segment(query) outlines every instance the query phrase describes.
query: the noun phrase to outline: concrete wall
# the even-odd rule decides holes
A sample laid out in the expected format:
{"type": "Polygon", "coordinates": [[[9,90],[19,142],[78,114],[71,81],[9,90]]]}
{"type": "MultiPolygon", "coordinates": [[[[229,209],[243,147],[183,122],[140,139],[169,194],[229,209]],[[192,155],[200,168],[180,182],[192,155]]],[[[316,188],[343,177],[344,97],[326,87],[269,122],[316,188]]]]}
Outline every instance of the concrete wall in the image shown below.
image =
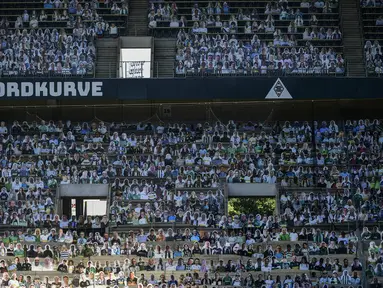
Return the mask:
{"type": "Polygon", "coordinates": [[[228,193],[229,197],[260,197],[258,196],[265,197],[275,197],[277,194],[277,189],[276,185],[272,184],[262,184],[264,183],[252,184],[228,183],[228,193]]]}
{"type": "MultiPolygon", "coordinates": [[[[108,122],[117,121],[138,122],[153,117],[155,123],[157,118],[152,116],[157,114],[162,120],[171,122],[182,121],[214,121],[218,119],[225,122],[230,119],[238,121],[258,121],[272,123],[277,120],[281,121],[290,120],[305,121],[319,120],[339,120],[373,118],[381,119],[381,109],[383,102],[375,100],[355,101],[328,101],[311,103],[299,101],[281,102],[227,103],[216,103],[208,104],[204,103],[184,104],[164,104],[171,109],[170,117],[163,114],[162,103],[134,103],[127,101],[96,100],[92,101],[79,99],[73,100],[69,99],[64,101],[58,101],[57,105],[48,106],[46,101],[36,100],[31,107],[32,102],[20,100],[14,101],[3,101],[0,110],[4,119],[11,121],[15,120],[22,121],[40,121],[40,118],[47,121],[54,120],[90,121],[95,118],[108,122]],[[65,107],[60,105],[70,105],[65,107]]],[[[180,93],[180,100],[183,94],[180,93]]]]}
{"type": "Polygon", "coordinates": [[[103,198],[107,198],[108,196],[108,185],[106,184],[69,184],[65,185],[61,185],[60,188],[60,197],[82,197],[103,198]]]}
{"type": "Polygon", "coordinates": [[[120,37],[120,48],[152,48],[153,42],[153,38],[151,37],[120,37]]]}

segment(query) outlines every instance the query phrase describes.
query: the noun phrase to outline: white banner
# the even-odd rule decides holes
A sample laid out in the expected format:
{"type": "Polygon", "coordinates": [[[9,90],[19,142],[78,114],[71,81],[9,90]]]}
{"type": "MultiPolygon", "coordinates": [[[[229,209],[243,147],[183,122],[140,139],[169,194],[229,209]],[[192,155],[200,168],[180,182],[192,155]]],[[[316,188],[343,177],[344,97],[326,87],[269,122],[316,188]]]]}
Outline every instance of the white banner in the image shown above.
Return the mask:
{"type": "Polygon", "coordinates": [[[151,78],[151,49],[148,48],[144,49],[120,49],[120,67],[119,71],[120,73],[119,78],[151,78]]]}

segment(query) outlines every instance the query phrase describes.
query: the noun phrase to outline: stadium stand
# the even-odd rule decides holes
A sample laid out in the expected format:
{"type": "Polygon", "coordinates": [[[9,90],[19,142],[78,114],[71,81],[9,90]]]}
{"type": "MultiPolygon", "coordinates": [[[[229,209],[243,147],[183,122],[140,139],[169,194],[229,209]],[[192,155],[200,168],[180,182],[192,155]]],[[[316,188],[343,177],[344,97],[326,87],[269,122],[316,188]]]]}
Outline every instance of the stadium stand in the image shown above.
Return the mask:
{"type": "Polygon", "coordinates": [[[363,16],[364,31],[365,43],[364,49],[366,64],[367,74],[370,76],[380,76],[382,72],[382,53],[380,44],[382,31],[381,26],[383,25],[381,9],[381,5],[380,2],[372,1],[361,1],[361,8],[363,16]]]}
{"type": "Polygon", "coordinates": [[[73,124],[69,121],[31,123],[25,122],[1,123],[0,132],[2,141],[1,218],[3,233],[0,251],[4,286],[20,285],[29,287],[31,281],[45,285],[64,286],[69,283],[76,287],[99,286],[180,287],[206,286],[283,287],[330,287],[340,285],[361,286],[365,267],[371,278],[379,275],[381,267],[374,257],[380,250],[368,241],[382,241],[381,231],[374,227],[370,233],[368,224],[376,225],[381,216],[380,207],[375,204],[380,194],[382,174],[380,160],[382,138],[378,120],[348,121],[343,125],[334,121],[313,122],[313,127],[306,122],[288,122],[265,126],[250,122],[241,124],[233,121],[199,124],[110,124],[99,122],[73,124]],[[111,185],[112,197],[108,215],[70,217],[55,213],[55,187],[70,183],[106,183],[111,185]],[[280,215],[227,215],[224,187],[226,182],[253,185],[260,183],[280,183],[280,215]],[[365,263],[360,260],[359,239],[369,242],[369,257],[365,263]],[[353,232],[356,223],[364,225],[363,232],[359,237],[353,232]]]}
{"type": "Polygon", "coordinates": [[[0,20],[1,54],[1,76],[67,76],[71,75],[82,76],[93,76],[95,71],[96,48],[94,43],[95,39],[105,37],[116,37],[125,30],[127,22],[128,6],[127,1],[100,2],[96,1],[72,1],[46,0],[44,1],[1,1],[0,6],[1,13],[0,20]]]}
{"type": "MultiPolygon", "coordinates": [[[[121,117],[113,114],[107,121],[74,122],[60,119],[85,119],[88,108],[75,110],[72,100],[80,98],[79,103],[92,97],[93,115],[103,119],[104,109],[132,104],[128,98],[113,102],[114,96],[101,79],[81,81],[80,77],[93,77],[101,56],[106,64],[114,57],[118,68],[120,43],[113,38],[142,33],[142,21],[156,39],[151,43],[165,39],[172,45],[160,47],[169,51],[176,76],[233,76],[226,80],[236,87],[236,76],[270,76],[274,85],[270,88],[279,97],[285,90],[286,76],[348,76],[345,53],[353,48],[344,46],[345,33],[345,6],[342,0],[256,1],[178,1],[50,0],[38,1],[18,0],[0,2],[0,77],[16,77],[0,81],[0,98],[23,97],[49,85],[50,95],[37,95],[43,106],[35,107],[33,116],[26,107],[12,108],[1,116],[0,125],[0,288],[72,288],[79,287],[200,288],[235,287],[258,288],[383,288],[382,188],[383,184],[382,151],[383,136],[381,120],[358,119],[343,121],[347,113],[333,102],[330,110],[341,114],[336,121],[317,116],[315,110],[288,118],[301,120],[275,122],[279,116],[277,112],[265,122],[240,122],[241,112],[227,114],[236,119],[225,122],[204,117],[205,122],[197,121],[192,109],[186,111],[189,121],[181,122],[168,111],[167,120],[135,122],[142,109],[121,109],[121,117]],[[237,185],[239,192],[249,189],[255,195],[265,187],[276,187],[275,213],[229,213],[229,185],[237,185]],[[81,187],[81,200],[98,196],[96,186],[107,187],[106,209],[89,215],[86,208],[76,210],[69,198],[60,194],[64,187],[81,187]],[[70,91],[61,97],[55,89],[51,76],[72,77],[64,86],[70,91]],[[53,120],[45,121],[37,115],[44,109],[53,120]],[[31,78],[40,76],[45,83],[34,86],[31,78]],[[31,82],[29,87],[18,82],[21,78],[31,82]],[[64,101],[69,106],[55,113],[64,101]],[[96,46],[101,40],[102,56],[96,46]],[[145,7],[145,19],[138,15],[145,7]],[[131,14],[131,1],[137,10],[131,14]],[[7,117],[17,109],[24,110],[7,117]],[[116,119],[136,119],[121,122],[116,119]],[[104,106],[95,108],[102,101],[104,106]]],[[[379,0],[360,2],[364,24],[366,65],[369,75],[379,75],[382,69],[379,30],[382,20],[379,0]]],[[[135,92],[137,99],[151,91],[150,82],[143,93],[135,78],[129,85],[129,95],[135,92]]],[[[188,79],[167,79],[169,87],[188,79]]],[[[177,86],[181,102],[183,89],[194,86],[177,86]]],[[[217,94],[224,89],[217,81],[217,94]]],[[[289,109],[273,104],[276,110],[289,109]]],[[[157,98],[149,109],[156,109],[157,98]]],[[[138,40],[131,47],[140,47],[138,40]]],[[[218,104],[220,95],[213,95],[218,104]]],[[[163,113],[171,108],[161,107],[163,113]]]]}
{"type": "Polygon", "coordinates": [[[268,75],[343,74],[345,70],[345,61],[342,56],[342,34],[339,27],[338,1],[294,2],[283,1],[277,2],[244,2],[238,1],[222,2],[202,1],[197,2],[177,1],[170,4],[151,2],[149,9],[149,27],[153,32],[155,36],[166,36],[170,35],[177,37],[176,75],[220,74],[229,75],[268,75]]]}

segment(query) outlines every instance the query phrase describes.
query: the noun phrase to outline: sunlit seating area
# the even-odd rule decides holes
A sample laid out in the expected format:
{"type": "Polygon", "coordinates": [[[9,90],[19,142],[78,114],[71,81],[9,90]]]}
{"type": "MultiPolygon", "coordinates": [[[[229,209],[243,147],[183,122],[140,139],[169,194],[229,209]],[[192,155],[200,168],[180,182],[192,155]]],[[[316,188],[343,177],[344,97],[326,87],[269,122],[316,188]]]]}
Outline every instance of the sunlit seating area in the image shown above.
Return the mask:
{"type": "Polygon", "coordinates": [[[203,123],[108,123],[102,122],[41,121],[0,123],[0,139],[6,144],[1,146],[4,157],[1,161],[1,228],[0,260],[3,283],[27,286],[38,277],[47,285],[73,284],[82,286],[137,285],[141,287],[189,287],[244,286],[286,284],[301,287],[317,287],[347,285],[355,287],[378,280],[380,266],[374,260],[380,252],[371,244],[369,260],[364,258],[360,243],[375,241],[380,245],[381,237],[380,227],[374,228],[381,216],[377,206],[370,205],[381,186],[380,148],[381,138],[379,120],[365,120],[297,122],[281,122],[265,124],[254,122],[241,123],[236,121],[203,123]],[[110,187],[110,203],[106,215],[60,215],[56,212],[57,188],[71,184],[104,184],[110,187]],[[241,185],[276,184],[279,190],[278,212],[274,215],[246,214],[228,215],[227,184],[241,185]],[[359,222],[364,228],[362,235],[354,233],[359,222]],[[367,268],[370,273],[366,282],[362,279],[367,268]]]}
{"type": "Polygon", "coordinates": [[[382,56],[381,45],[383,37],[383,21],[382,16],[383,8],[379,1],[361,1],[361,8],[363,24],[364,40],[364,51],[366,63],[366,68],[368,76],[381,76],[383,71],[382,56]]]}
{"type": "Polygon", "coordinates": [[[52,0],[38,1],[1,1],[0,6],[0,35],[2,46],[0,50],[0,66],[1,76],[89,76],[94,76],[97,55],[95,42],[96,38],[111,37],[116,37],[126,29],[127,25],[128,1],[122,1],[74,1],[57,1],[52,0]]]}
{"type": "Polygon", "coordinates": [[[175,68],[176,75],[182,76],[189,75],[276,75],[280,76],[295,75],[313,75],[344,74],[345,61],[342,56],[342,34],[339,27],[338,1],[292,1],[269,2],[229,1],[225,2],[203,1],[192,2],[186,1],[176,1],[171,3],[163,3],[151,2],[149,6],[149,27],[155,37],[177,37],[177,50],[175,68]]]}

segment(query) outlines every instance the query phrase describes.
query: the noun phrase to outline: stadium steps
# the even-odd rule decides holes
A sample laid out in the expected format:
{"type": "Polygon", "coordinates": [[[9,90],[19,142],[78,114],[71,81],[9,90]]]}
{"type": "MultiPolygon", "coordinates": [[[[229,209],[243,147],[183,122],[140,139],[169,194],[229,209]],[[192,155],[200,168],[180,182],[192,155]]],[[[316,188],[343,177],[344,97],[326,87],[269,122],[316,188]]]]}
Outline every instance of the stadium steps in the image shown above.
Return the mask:
{"type": "Polygon", "coordinates": [[[174,38],[155,38],[154,49],[154,62],[153,73],[154,77],[162,77],[160,78],[174,77],[174,72],[175,54],[176,42],[174,38]]]}
{"type": "Polygon", "coordinates": [[[99,78],[117,78],[117,60],[118,52],[117,54],[118,46],[118,39],[98,39],[97,44],[97,54],[96,77],[99,78]]]}
{"type": "Polygon", "coordinates": [[[363,38],[362,23],[360,17],[360,4],[358,0],[340,0],[339,4],[341,13],[341,20],[343,35],[344,56],[345,60],[346,58],[348,71],[347,76],[356,77],[366,77],[365,63],[363,55],[363,38]]]}
{"type": "Polygon", "coordinates": [[[130,0],[129,3],[129,11],[128,32],[128,36],[147,36],[148,30],[148,23],[147,18],[148,20],[148,1],[134,0],[130,0]]]}

